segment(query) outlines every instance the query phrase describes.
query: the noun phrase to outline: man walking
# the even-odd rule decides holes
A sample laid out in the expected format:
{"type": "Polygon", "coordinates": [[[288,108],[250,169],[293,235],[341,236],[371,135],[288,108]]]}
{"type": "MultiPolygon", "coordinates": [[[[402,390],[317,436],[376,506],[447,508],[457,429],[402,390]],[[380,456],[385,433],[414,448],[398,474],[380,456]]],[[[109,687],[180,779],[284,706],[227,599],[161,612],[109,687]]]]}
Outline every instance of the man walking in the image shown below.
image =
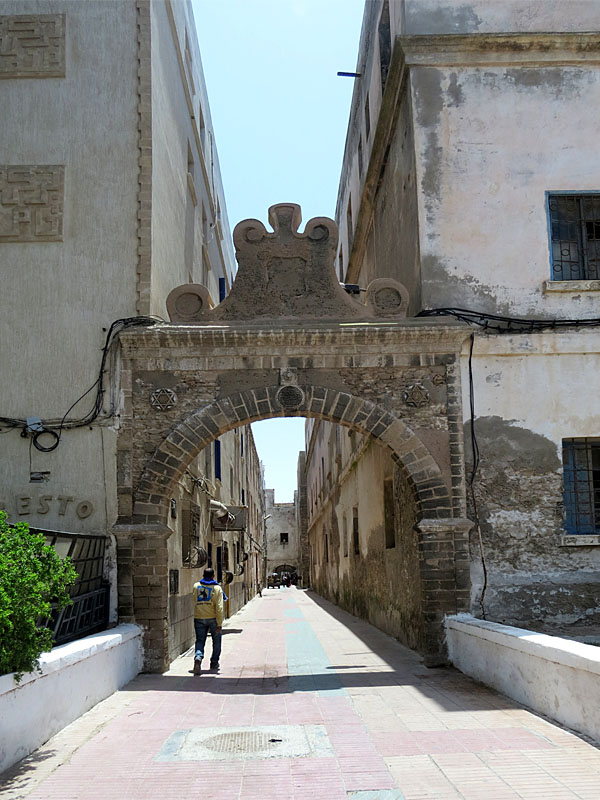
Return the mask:
{"type": "Polygon", "coordinates": [[[212,654],[209,667],[214,671],[218,671],[221,648],[221,631],[224,613],[223,604],[225,597],[223,590],[214,578],[214,571],[211,567],[204,570],[202,580],[194,584],[194,622],[196,639],[193,675],[201,675],[201,667],[207,636],[210,631],[212,642],[212,654]]]}

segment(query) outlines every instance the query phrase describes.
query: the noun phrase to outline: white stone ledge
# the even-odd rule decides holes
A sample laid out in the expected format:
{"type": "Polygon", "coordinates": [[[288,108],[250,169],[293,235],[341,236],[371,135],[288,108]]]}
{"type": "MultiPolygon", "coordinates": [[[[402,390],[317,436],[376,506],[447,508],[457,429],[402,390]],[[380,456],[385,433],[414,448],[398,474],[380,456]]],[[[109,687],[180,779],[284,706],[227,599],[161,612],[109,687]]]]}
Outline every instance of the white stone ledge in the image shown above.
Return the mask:
{"type": "Polygon", "coordinates": [[[578,547],[585,546],[589,547],[600,546],[600,535],[582,534],[561,534],[559,542],[559,546],[563,547],[576,546],[578,547]]]}
{"type": "Polygon", "coordinates": [[[36,671],[24,675],[19,684],[15,683],[13,674],[0,676],[0,716],[4,730],[10,731],[10,738],[6,738],[0,751],[0,772],[26,756],[71,722],[130,681],[142,669],[142,630],[138,625],[122,624],[111,630],[93,635],[58,647],[40,657],[41,674],[36,671]]]}
{"type": "Polygon", "coordinates": [[[547,293],[571,293],[592,292],[600,292],[600,280],[547,280],[544,284],[544,291],[547,293]]]}
{"type": "Polygon", "coordinates": [[[600,706],[600,648],[579,642],[477,619],[466,613],[446,618],[446,629],[449,655],[453,664],[464,673],[560,723],[600,741],[600,716],[597,711],[600,706]]]}

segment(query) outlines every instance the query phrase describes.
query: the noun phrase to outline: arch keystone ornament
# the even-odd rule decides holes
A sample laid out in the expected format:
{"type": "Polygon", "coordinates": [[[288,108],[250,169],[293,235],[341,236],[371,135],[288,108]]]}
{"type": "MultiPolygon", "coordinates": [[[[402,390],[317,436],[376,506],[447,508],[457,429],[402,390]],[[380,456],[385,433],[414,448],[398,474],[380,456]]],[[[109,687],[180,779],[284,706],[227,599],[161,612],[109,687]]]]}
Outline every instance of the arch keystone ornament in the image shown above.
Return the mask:
{"type": "MultiPolygon", "coordinates": [[[[390,451],[409,488],[412,518],[416,518],[410,561],[419,572],[412,577],[422,593],[420,617],[411,629],[428,664],[445,662],[442,614],[468,609],[468,575],[465,571],[466,510],[459,356],[470,331],[465,324],[444,318],[409,317],[410,299],[404,286],[390,279],[374,281],[365,294],[366,304],[353,299],[342,288],[335,275],[337,227],[331,218],[312,218],[300,233],[300,206],[288,203],[269,208],[270,231],[259,220],[244,220],[233,232],[239,269],[229,296],[213,309],[206,287],[195,285],[176,287],[167,302],[171,322],[122,332],[121,383],[125,388],[118,444],[118,479],[119,603],[124,618],[135,620],[146,628],[146,669],[160,672],[179,652],[169,652],[169,625],[167,540],[176,527],[169,514],[169,502],[188,465],[203,449],[224,432],[250,422],[274,417],[303,416],[331,421],[366,434],[390,451]],[[168,429],[156,424],[157,412],[147,400],[156,387],[172,382],[185,387],[169,410],[168,429]],[[164,569],[154,566],[151,610],[148,614],[147,580],[136,554],[143,552],[156,563],[164,558],[164,569]],[[436,404],[421,407],[435,378],[436,404]],[[432,559],[427,554],[438,546],[444,558],[432,559]],[[412,387],[409,406],[402,393],[412,387]]],[[[407,632],[399,628],[397,638],[406,642],[407,632]]]]}

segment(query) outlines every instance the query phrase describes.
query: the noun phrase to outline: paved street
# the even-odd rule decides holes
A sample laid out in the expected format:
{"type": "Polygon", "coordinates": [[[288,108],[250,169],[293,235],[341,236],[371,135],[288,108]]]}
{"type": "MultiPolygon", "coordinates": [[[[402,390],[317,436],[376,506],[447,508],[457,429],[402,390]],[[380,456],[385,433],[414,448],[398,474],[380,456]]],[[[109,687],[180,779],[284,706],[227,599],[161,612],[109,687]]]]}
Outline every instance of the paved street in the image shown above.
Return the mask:
{"type": "Polygon", "coordinates": [[[312,593],[293,589],[267,590],[226,623],[221,673],[193,677],[191,655],[178,659],[166,675],[143,675],[80,718],[5,776],[2,797],[71,800],[79,798],[174,798],[210,797],[214,800],[269,800],[282,797],[288,800],[376,800],[544,798],[599,800],[600,794],[600,751],[569,732],[538,717],[509,700],[478,685],[452,669],[425,669],[417,656],[371,626],[343,612],[312,593]]]}

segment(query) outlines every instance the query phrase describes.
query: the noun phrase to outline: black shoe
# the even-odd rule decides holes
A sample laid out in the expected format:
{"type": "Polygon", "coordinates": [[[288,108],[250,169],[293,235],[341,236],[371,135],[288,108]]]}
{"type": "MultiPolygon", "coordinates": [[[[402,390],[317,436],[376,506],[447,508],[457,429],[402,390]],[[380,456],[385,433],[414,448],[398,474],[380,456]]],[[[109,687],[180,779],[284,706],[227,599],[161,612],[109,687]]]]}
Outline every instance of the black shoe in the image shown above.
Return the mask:
{"type": "Polygon", "coordinates": [[[219,663],[217,662],[212,662],[211,661],[210,666],[211,671],[215,671],[216,673],[219,669],[219,663]]]}
{"type": "Polygon", "coordinates": [[[201,660],[195,659],[194,662],[193,675],[197,676],[201,675],[201,660]]]}

